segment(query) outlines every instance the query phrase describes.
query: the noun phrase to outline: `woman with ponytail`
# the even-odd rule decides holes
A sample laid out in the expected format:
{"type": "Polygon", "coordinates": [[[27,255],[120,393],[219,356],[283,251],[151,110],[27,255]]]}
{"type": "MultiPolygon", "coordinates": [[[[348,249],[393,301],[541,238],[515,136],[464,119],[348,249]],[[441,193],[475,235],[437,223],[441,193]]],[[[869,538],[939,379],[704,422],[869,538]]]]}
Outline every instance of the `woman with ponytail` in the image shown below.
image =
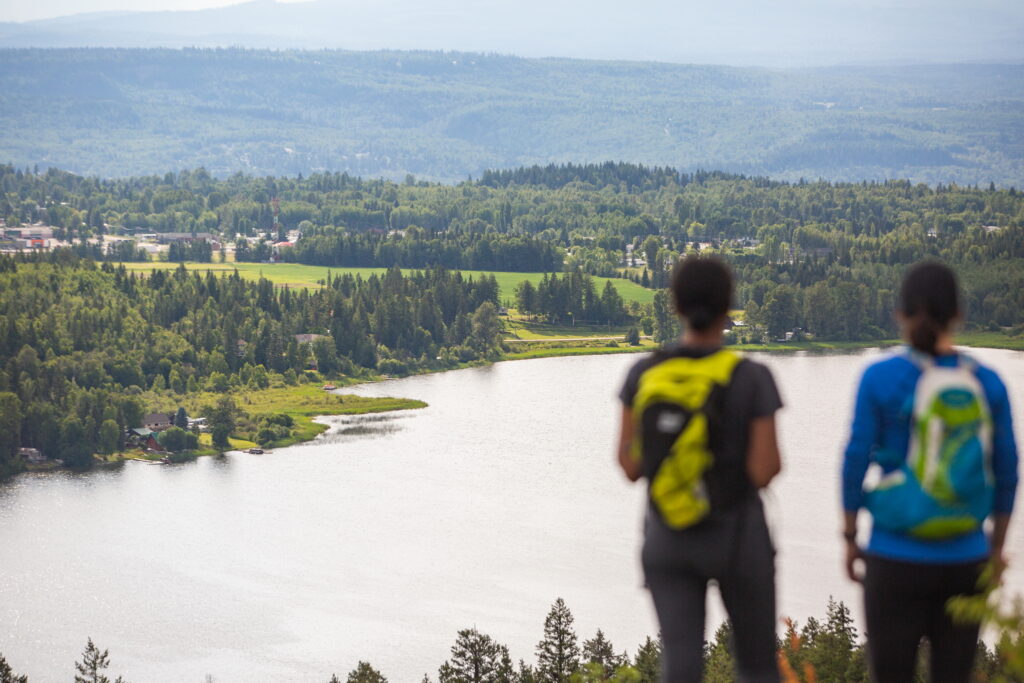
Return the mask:
{"type": "Polygon", "coordinates": [[[920,640],[930,640],[930,679],[935,683],[969,681],[980,626],[952,621],[945,604],[952,596],[977,593],[984,564],[991,559],[996,581],[1005,564],[1003,548],[1017,485],[1017,456],[1007,391],[998,375],[953,347],[953,334],[963,315],[955,275],[946,265],[927,261],[909,269],[902,286],[896,316],[907,347],[865,369],[858,391],[853,422],[842,470],[843,530],[847,572],[851,579],[863,583],[869,660],[874,681],[900,683],[913,680],[920,640]],[[863,551],[858,544],[857,516],[862,506],[868,510],[873,522],[869,541],[863,551]],[[865,492],[865,475],[873,463],[881,470],[880,484],[865,492]]]}
{"type": "Polygon", "coordinates": [[[661,680],[670,683],[701,681],[702,675],[707,582],[715,580],[732,624],[739,681],[777,682],[774,552],[758,493],[781,468],[773,416],[782,404],[768,368],[721,347],[733,288],[730,271],[718,259],[690,257],[678,264],[671,279],[674,302],[685,331],[678,344],[650,355],[633,366],[620,393],[622,406],[618,461],[629,480],[647,479],[649,493],[641,560],[660,625],[663,644],[661,680]]]}

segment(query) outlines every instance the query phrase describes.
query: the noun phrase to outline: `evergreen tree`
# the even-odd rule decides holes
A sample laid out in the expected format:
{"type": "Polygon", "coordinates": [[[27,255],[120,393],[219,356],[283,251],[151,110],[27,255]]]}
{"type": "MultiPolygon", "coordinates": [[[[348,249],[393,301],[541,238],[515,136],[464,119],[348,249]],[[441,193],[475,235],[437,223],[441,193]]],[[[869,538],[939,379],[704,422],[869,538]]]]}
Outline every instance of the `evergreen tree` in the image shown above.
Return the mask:
{"type": "Polygon", "coordinates": [[[176,412],[173,421],[173,426],[177,427],[184,430],[188,428],[188,417],[187,413],[183,407],[179,407],[176,412]]]}
{"type": "Polygon", "coordinates": [[[16,470],[15,464],[21,441],[21,402],[17,395],[11,392],[0,392],[0,478],[16,470]]]}
{"type": "Polygon", "coordinates": [[[653,301],[653,317],[654,321],[653,330],[654,341],[660,345],[665,345],[673,342],[679,337],[681,332],[677,318],[672,307],[668,293],[664,290],[660,290],[655,293],[653,301]]]}
{"type": "Polygon", "coordinates": [[[0,654],[0,683],[28,683],[28,679],[27,675],[16,675],[2,654],[0,654]]]}
{"type": "Polygon", "coordinates": [[[82,421],[74,415],[70,415],[62,421],[60,429],[60,457],[69,467],[80,468],[89,466],[92,461],[92,445],[87,438],[87,433],[82,421]]]}
{"type": "Polygon", "coordinates": [[[735,669],[733,659],[733,631],[730,621],[724,621],[716,631],[713,642],[705,642],[704,649],[704,674],[703,679],[704,683],[732,683],[735,679],[735,669]]]}
{"type": "Polygon", "coordinates": [[[537,674],[538,680],[547,683],[564,683],[579,667],[580,653],[575,632],[572,627],[574,620],[572,615],[562,598],[558,598],[547,615],[544,626],[544,639],[537,644],[538,665],[537,674]]]}
{"type": "MultiPolygon", "coordinates": [[[[102,672],[109,667],[109,654],[107,650],[100,651],[89,637],[81,662],[75,662],[76,675],[73,683],[110,683],[109,677],[102,672]]],[[[124,683],[120,675],[113,683],[124,683]]]]}
{"type": "Polygon", "coordinates": [[[644,643],[640,646],[634,659],[634,667],[639,674],[640,678],[640,683],[658,683],[660,679],[661,660],[662,644],[660,638],[656,641],[649,637],[647,637],[644,643]]]}
{"type": "Polygon", "coordinates": [[[530,665],[526,664],[524,660],[520,659],[516,676],[517,683],[538,683],[539,679],[536,670],[530,665]]]}
{"type": "Polygon", "coordinates": [[[459,631],[455,644],[451,647],[451,657],[439,669],[439,683],[511,683],[515,678],[513,667],[507,647],[496,642],[490,636],[482,634],[474,628],[459,631]]]}
{"type": "Polygon", "coordinates": [[[858,636],[849,608],[842,601],[838,602],[830,597],[827,607],[827,617],[823,628],[814,636],[812,646],[807,658],[814,668],[820,680],[837,680],[852,681],[865,680],[868,672],[855,670],[855,665],[864,663],[856,657],[858,636]]]}
{"type": "Polygon", "coordinates": [[[535,312],[537,304],[536,300],[537,292],[532,282],[528,280],[524,280],[515,288],[514,292],[516,304],[516,308],[520,314],[528,315],[535,312]]]}
{"type": "Polygon", "coordinates": [[[363,661],[359,661],[356,668],[347,675],[346,683],[387,683],[388,679],[375,669],[367,662],[363,661]]]}
{"type": "Polygon", "coordinates": [[[611,642],[607,640],[601,629],[598,629],[594,638],[584,641],[582,655],[585,662],[598,664],[601,668],[605,678],[611,678],[615,671],[622,663],[615,653],[611,642]]]}

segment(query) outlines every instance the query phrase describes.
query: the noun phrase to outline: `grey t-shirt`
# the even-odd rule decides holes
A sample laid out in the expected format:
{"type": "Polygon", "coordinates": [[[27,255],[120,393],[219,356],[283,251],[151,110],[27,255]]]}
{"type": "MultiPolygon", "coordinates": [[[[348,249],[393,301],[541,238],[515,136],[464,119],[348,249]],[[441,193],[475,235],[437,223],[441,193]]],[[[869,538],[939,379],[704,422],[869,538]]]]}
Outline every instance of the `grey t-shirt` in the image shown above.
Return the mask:
{"type": "MultiPolygon", "coordinates": [[[[764,365],[745,358],[736,366],[731,380],[722,399],[722,425],[719,448],[715,453],[715,467],[718,479],[729,482],[730,500],[736,501],[754,496],[756,490],[747,477],[746,462],[749,440],[750,424],[754,419],[772,415],[783,405],[770,371],[764,365]]],[[[677,346],[651,354],[640,360],[630,369],[618,397],[626,407],[632,406],[638,387],[640,376],[648,369],[661,362],[674,357],[700,358],[717,352],[718,348],[711,349],[677,346]]]]}

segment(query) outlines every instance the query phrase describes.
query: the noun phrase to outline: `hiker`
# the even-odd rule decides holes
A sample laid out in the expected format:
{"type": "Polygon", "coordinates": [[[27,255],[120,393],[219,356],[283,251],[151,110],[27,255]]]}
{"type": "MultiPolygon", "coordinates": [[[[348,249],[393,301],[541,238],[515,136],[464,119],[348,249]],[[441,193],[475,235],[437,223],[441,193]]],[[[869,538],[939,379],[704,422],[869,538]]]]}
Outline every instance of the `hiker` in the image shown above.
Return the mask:
{"type": "Polygon", "coordinates": [[[968,682],[975,654],[980,625],[954,622],[946,608],[949,597],[978,593],[983,564],[991,558],[996,579],[1005,565],[1003,548],[1017,484],[1017,455],[1006,388],[996,373],[953,348],[953,332],[963,316],[954,272],[937,262],[924,262],[911,268],[902,284],[897,319],[908,346],[866,368],[859,386],[851,434],[843,462],[842,491],[847,573],[852,580],[863,582],[869,662],[875,680],[881,683],[913,681],[919,643],[924,636],[930,641],[931,682],[968,682]],[[869,542],[863,552],[857,544],[857,511],[864,506],[871,514],[873,523],[869,542]],[[881,467],[879,484],[864,492],[864,479],[871,463],[881,467]],[[982,522],[992,516],[991,534],[986,535],[982,522]]]}
{"type": "Polygon", "coordinates": [[[742,681],[777,681],[774,550],[758,493],[781,469],[774,417],[782,403],[769,369],[721,346],[733,289],[732,277],[724,264],[715,258],[688,257],[677,265],[671,279],[674,303],[685,330],[678,345],[655,352],[632,366],[620,394],[622,409],[618,461],[630,481],[646,478],[649,492],[642,556],[645,577],[659,620],[663,643],[662,680],[669,683],[701,681],[705,624],[705,596],[709,581],[716,581],[734,630],[737,672],[742,681]]]}

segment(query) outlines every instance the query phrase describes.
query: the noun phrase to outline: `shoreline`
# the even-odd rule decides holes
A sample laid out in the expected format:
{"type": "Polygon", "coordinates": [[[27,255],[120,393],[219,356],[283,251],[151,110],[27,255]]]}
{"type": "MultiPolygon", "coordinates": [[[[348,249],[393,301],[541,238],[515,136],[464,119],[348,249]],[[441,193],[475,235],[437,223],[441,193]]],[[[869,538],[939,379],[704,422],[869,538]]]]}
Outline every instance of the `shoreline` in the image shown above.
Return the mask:
{"type": "MultiPolygon", "coordinates": [[[[332,381],[339,385],[336,391],[325,391],[313,383],[248,391],[237,391],[226,394],[237,398],[240,410],[253,403],[252,399],[282,391],[285,395],[276,400],[258,404],[264,409],[255,411],[256,416],[274,413],[288,414],[295,420],[291,435],[263,445],[234,436],[230,437],[231,448],[220,450],[205,442],[200,449],[175,454],[168,464],[177,464],[203,457],[221,455],[231,451],[243,452],[249,448],[278,449],[312,441],[329,429],[329,425],[316,421],[320,417],[368,414],[424,408],[427,404],[416,399],[393,397],[372,398],[340,393],[345,387],[373,383],[410,376],[432,374],[483,366],[499,362],[561,357],[652,352],[659,347],[646,339],[639,345],[633,347],[606,337],[587,343],[584,337],[571,342],[536,340],[506,342],[506,351],[496,358],[475,360],[444,368],[428,368],[397,377],[375,374],[363,378],[343,377],[332,381]],[[517,346],[530,348],[511,350],[517,346]],[[315,396],[326,400],[311,400],[315,396]],[[288,401],[289,396],[300,400],[288,401]]],[[[889,348],[901,344],[901,340],[887,339],[864,341],[823,341],[775,342],[764,344],[730,344],[725,347],[743,352],[768,353],[791,353],[802,352],[844,353],[876,348],[889,348]]],[[[998,332],[968,332],[957,336],[957,346],[1024,351],[1024,339],[1012,338],[998,332]]],[[[128,461],[156,463],[166,462],[167,454],[144,451],[136,448],[106,456],[97,456],[93,468],[117,466],[128,461]]],[[[169,404],[196,406],[214,401],[225,394],[200,393],[178,397],[160,397],[169,404]]],[[[78,471],[49,461],[43,464],[27,465],[24,472],[78,471]]]]}
{"type": "MultiPolygon", "coordinates": [[[[311,441],[329,429],[328,425],[315,421],[320,416],[360,415],[425,408],[426,402],[413,399],[388,397],[366,397],[323,390],[318,383],[307,383],[294,386],[274,387],[249,391],[244,390],[217,394],[205,392],[182,396],[160,396],[163,405],[157,409],[167,408],[168,413],[176,405],[185,406],[195,412],[199,406],[212,404],[223,395],[231,396],[240,410],[248,413],[247,419],[270,415],[286,414],[294,420],[289,435],[261,445],[232,435],[229,439],[230,448],[223,450],[213,448],[208,431],[200,434],[200,448],[171,454],[134,448],[106,455],[93,454],[94,460],[90,468],[80,469],[59,465],[52,461],[27,466],[21,473],[36,472],[82,472],[119,466],[128,461],[162,464],[182,464],[203,457],[223,455],[228,452],[259,448],[269,451],[311,441]]],[[[347,387],[363,382],[347,382],[347,387]]]]}

